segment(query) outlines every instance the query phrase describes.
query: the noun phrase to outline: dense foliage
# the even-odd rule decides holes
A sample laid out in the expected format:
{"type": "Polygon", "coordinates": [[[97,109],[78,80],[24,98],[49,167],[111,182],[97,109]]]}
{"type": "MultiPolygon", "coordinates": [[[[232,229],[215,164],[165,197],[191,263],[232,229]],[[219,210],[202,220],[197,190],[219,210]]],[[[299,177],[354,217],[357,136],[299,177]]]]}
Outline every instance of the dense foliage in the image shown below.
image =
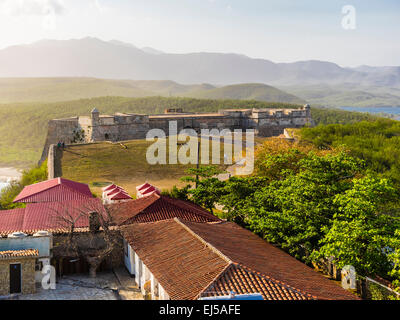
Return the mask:
{"type": "Polygon", "coordinates": [[[346,111],[338,109],[316,108],[312,108],[312,117],[316,124],[320,125],[329,124],[349,124],[356,123],[362,121],[374,121],[378,119],[378,117],[374,115],[367,113],[354,112],[346,111]]]}
{"type": "Polygon", "coordinates": [[[333,125],[319,126],[312,128],[305,128],[301,130],[301,137],[303,141],[310,141],[319,148],[334,148],[343,145],[350,150],[352,155],[365,161],[369,169],[395,181],[400,184],[400,122],[387,119],[379,119],[372,122],[365,121],[353,124],[339,125],[340,124],[333,125]]]}
{"type": "Polygon", "coordinates": [[[309,145],[293,144],[277,139],[272,139],[265,142],[256,153],[255,171],[253,176],[241,177],[233,177],[223,183],[212,177],[201,179],[196,189],[187,188],[176,195],[181,196],[185,194],[195,202],[208,208],[223,205],[226,218],[247,227],[268,241],[277,245],[295,257],[307,263],[319,264],[331,258],[339,268],[352,264],[361,275],[380,276],[393,280],[400,280],[399,266],[400,246],[400,222],[398,190],[395,182],[380,176],[369,168],[367,162],[351,155],[345,148],[322,150],[309,145]]]}

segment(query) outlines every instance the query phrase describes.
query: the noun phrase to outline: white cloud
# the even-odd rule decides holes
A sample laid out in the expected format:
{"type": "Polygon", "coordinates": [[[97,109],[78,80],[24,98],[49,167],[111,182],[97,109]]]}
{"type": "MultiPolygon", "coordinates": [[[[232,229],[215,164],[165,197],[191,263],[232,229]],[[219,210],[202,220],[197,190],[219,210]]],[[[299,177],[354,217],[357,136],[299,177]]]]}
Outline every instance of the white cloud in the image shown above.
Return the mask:
{"type": "Polygon", "coordinates": [[[66,9],[63,0],[0,0],[0,13],[13,16],[41,16],[56,15],[60,15],[64,13],[66,9]]]}

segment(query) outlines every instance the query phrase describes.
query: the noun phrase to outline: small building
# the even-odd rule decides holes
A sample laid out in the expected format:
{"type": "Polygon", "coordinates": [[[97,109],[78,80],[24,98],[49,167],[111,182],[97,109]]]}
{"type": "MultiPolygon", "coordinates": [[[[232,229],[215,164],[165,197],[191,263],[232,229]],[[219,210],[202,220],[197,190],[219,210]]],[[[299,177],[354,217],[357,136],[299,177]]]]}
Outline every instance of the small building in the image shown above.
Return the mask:
{"type": "Polygon", "coordinates": [[[7,296],[11,294],[30,294],[35,293],[35,264],[39,254],[38,250],[34,249],[28,249],[24,250],[16,250],[0,251],[0,296],[7,296]]]}
{"type": "Polygon", "coordinates": [[[103,200],[103,204],[112,204],[124,202],[131,200],[132,200],[132,197],[126,192],[124,188],[121,187],[114,184],[113,184],[103,188],[102,198],[103,200]]]}
{"type": "Polygon", "coordinates": [[[146,182],[146,183],[136,187],[137,193],[136,197],[139,198],[150,196],[154,194],[155,193],[159,195],[161,194],[160,190],[154,186],[146,182]]]}
{"type": "Polygon", "coordinates": [[[47,231],[40,231],[29,236],[22,232],[15,232],[8,235],[7,238],[0,238],[0,251],[17,251],[35,249],[39,252],[35,263],[35,282],[41,282],[43,277],[41,271],[45,265],[49,265],[52,257],[53,239],[53,235],[47,231]]]}
{"type": "Polygon", "coordinates": [[[125,240],[125,256],[126,266],[135,279],[143,294],[151,295],[152,299],[169,300],[193,300],[210,297],[225,297],[232,292],[236,294],[252,294],[261,295],[266,300],[352,300],[358,298],[281,250],[264,241],[256,235],[233,223],[223,221],[208,223],[190,222],[177,218],[149,223],[137,223],[120,227],[125,240]]]}
{"type": "MultiPolygon", "coordinates": [[[[63,249],[62,245],[66,242],[66,238],[70,231],[73,222],[74,228],[74,236],[90,244],[90,228],[91,224],[90,219],[94,212],[102,216],[107,220],[108,216],[100,199],[92,198],[88,198],[85,200],[73,200],[57,202],[41,203],[28,203],[26,208],[17,209],[2,211],[0,215],[0,250],[7,250],[16,243],[16,239],[10,242],[9,234],[24,232],[28,237],[18,240],[22,243],[12,248],[20,249],[22,244],[26,247],[38,249],[40,253],[37,263],[37,271],[41,270],[42,266],[47,263],[49,258],[51,263],[56,269],[58,275],[78,273],[86,273],[90,268],[83,257],[72,257],[63,249]],[[45,240],[39,237],[44,235],[42,229],[50,233],[55,247],[49,245],[45,248],[51,248],[50,258],[45,250],[41,250],[43,243],[37,243],[45,240]]],[[[99,270],[110,270],[111,264],[118,265],[123,263],[122,248],[120,253],[115,253],[116,258],[111,258],[99,267],[99,270]]],[[[36,276],[39,282],[39,272],[36,272],[36,276]]]]}
{"type": "Polygon", "coordinates": [[[48,180],[24,187],[20,194],[14,199],[13,203],[37,203],[56,202],[70,200],[79,200],[93,198],[93,196],[87,184],[80,183],[62,178],[56,178],[54,179],[48,180]]]}

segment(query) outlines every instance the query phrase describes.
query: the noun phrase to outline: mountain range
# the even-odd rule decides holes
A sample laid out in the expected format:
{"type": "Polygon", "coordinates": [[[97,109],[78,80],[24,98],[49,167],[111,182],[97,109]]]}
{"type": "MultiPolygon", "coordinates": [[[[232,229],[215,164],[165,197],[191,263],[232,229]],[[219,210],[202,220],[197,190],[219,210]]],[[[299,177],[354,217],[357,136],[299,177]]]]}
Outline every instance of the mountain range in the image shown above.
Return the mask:
{"type": "Polygon", "coordinates": [[[400,86],[400,67],[377,67],[363,66],[356,68],[344,68],[334,63],[314,60],[289,63],[277,63],[264,59],[254,59],[241,54],[218,53],[198,53],[178,54],[166,53],[149,47],[139,48],[134,45],[115,40],[107,41],[89,37],[89,38],[67,40],[42,40],[31,44],[11,46],[0,51],[0,77],[90,77],[112,79],[151,80],[172,80],[183,84],[204,83],[210,83],[214,85],[223,85],[245,83],[263,83],[271,85],[318,85],[322,84],[333,85],[354,84],[366,86],[386,86],[395,87],[400,86]]]}
{"type": "Polygon", "coordinates": [[[241,54],[227,53],[198,53],[178,54],[168,53],[149,47],[139,48],[132,44],[115,40],[107,41],[89,37],[81,39],[61,40],[43,40],[30,44],[13,46],[0,50],[0,81],[0,103],[37,101],[46,102],[62,101],[110,95],[132,97],[159,96],[178,96],[214,99],[247,99],[293,103],[310,103],[315,106],[340,107],[344,106],[367,107],[400,106],[400,67],[394,66],[383,67],[361,66],[354,68],[345,68],[331,62],[311,60],[288,63],[277,63],[264,59],[254,59],[241,54]]]}

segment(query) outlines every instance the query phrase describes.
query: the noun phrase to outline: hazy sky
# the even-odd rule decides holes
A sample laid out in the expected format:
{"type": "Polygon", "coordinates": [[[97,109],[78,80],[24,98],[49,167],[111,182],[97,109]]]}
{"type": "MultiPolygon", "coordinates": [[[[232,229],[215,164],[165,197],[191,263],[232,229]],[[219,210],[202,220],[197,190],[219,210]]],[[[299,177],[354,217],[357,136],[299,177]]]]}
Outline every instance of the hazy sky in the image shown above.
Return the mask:
{"type": "Polygon", "coordinates": [[[51,39],[66,39],[90,36],[106,40],[116,39],[134,44],[139,47],[149,46],[164,51],[174,53],[201,52],[231,52],[240,53],[256,58],[263,58],[278,62],[288,62],[313,59],[332,61],[344,66],[371,65],[400,65],[400,0],[354,0],[350,1],[328,0],[141,0],[0,0],[0,47],[33,42],[44,38],[51,39]],[[356,28],[348,31],[342,27],[342,7],[351,4],[356,10],[356,28]]]}

